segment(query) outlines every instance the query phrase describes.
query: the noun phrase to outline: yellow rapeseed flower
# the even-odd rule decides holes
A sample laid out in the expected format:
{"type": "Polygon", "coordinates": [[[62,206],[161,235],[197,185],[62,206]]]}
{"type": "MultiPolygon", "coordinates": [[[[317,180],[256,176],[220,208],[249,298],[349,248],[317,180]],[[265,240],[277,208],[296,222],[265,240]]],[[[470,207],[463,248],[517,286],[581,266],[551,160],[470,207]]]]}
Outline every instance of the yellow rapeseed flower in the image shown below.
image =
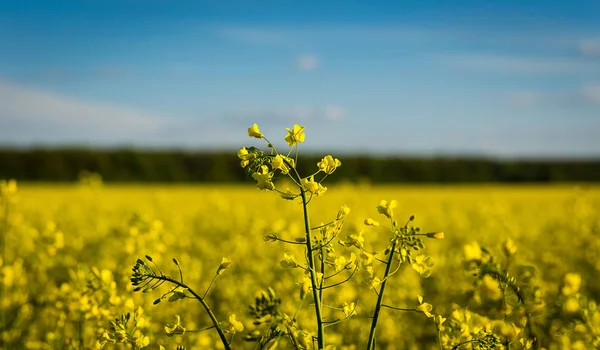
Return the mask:
{"type": "Polygon", "coordinates": [[[332,174],[336,169],[337,167],[341,166],[341,162],[340,160],[336,158],[335,159],[330,155],[326,155],[321,161],[317,163],[318,168],[322,171],[328,174],[332,174]]]}
{"type": "Polygon", "coordinates": [[[382,200],[378,206],[376,207],[378,212],[379,213],[384,215],[390,219],[393,215],[393,210],[396,206],[397,208],[398,203],[396,200],[392,200],[388,203],[386,200],[382,200]]]}
{"type": "Polygon", "coordinates": [[[259,139],[264,137],[264,136],[260,131],[256,123],[254,123],[252,127],[248,128],[248,136],[250,137],[259,138],[259,139]]]}
{"type": "Polygon", "coordinates": [[[314,176],[310,176],[310,177],[302,179],[301,183],[306,191],[318,196],[326,192],[327,188],[321,185],[321,184],[314,181],[314,176]]]}
{"type": "Polygon", "coordinates": [[[243,169],[244,168],[248,165],[251,160],[255,158],[255,154],[253,153],[248,152],[248,150],[244,147],[242,147],[237,153],[238,158],[241,159],[240,165],[243,169]]]}
{"type": "Polygon", "coordinates": [[[170,336],[184,334],[186,330],[181,324],[181,320],[179,315],[175,315],[177,321],[173,324],[167,324],[164,328],[167,336],[170,336]]]}
{"type": "Polygon", "coordinates": [[[288,174],[290,169],[290,168],[286,163],[286,162],[291,165],[294,166],[294,160],[291,158],[277,154],[273,159],[271,163],[272,168],[275,170],[275,169],[279,169],[283,174],[288,174]]]}
{"type": "Polygon", "coordinates": [[[266,165],[262,165],[264,166],[261,166],[260,172],[256,172],[252,174],[252,176],[257,182],[257,187],[262,190],[273,190],[276,188],[271,180],[273,175],[273,173],[269,171],[268,167],[266,165]]]}
{"type": "Polygon", "coordinates": [[[299,126],[298,124],[294,124],[293,129],[287,128],[286,129],[288,133],[285,137],[285,141],[287,142],[290,147],[295,145],[295,144],[304,142],[305,138],[305,135],[303,131],[305,127],[303,126],[299,126]]]}

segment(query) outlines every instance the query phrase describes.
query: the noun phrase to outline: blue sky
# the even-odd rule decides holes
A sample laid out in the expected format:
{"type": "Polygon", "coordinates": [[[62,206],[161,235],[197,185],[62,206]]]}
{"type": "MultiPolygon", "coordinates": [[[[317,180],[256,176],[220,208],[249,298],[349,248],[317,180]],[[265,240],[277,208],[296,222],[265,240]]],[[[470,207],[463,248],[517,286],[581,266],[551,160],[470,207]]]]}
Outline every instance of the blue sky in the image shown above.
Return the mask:
{"type": "Polygon", "coordinates": [[[588,1],[349,1],[246,1],[86,0],[82,1],[0,1],[0,145],[65,145],[232,149],[247,143],[245,131],[255,121],[270,138],[283,140],[284,128],[297,123],[306,126],[306,149],[339,152],[434,155],[468,154],[507,157],[600,157],[600,1],[588,1]]]}

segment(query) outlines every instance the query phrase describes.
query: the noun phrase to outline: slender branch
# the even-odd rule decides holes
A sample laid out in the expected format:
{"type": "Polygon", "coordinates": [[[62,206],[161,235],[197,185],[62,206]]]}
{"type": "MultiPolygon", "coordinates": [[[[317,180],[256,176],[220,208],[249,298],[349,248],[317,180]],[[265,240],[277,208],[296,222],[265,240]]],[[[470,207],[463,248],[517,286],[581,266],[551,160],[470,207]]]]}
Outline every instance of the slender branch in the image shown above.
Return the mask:
{"type": "Polygon", "coordinates": [[[347,282],[351,279],[358,269],[358,267],[356,267],[353,271],[346,279],[342,281],[325,287],[321,286],[320,290],[331,288],[342,284],[347,282]]]}
{"type": "MultiPolygon", "coordinates": [[[[322,315],[320,294],[317,287],[318,285],[315,269],[315,264],[312,243],[311,229],[308,210],[308,202],[305,190],[303,186],[299,186],[301,198],[302,198],[304,220],[306,236],[306,254],[309,265],[309,269],[312,287],[313,298],[315,302],[315,313],[317,321],[317,346],[318,350],[322,350],[324,347],[324,328],[322,315]]],[[[285,158],[284,161],[294,173],[299,183],[301,183],[301,177],[295,168],[291,166],[285,158]]],[[[296,145],[296,151],[298,148],[297,143],[296,145]]]]}
{"type": "Polygon", "coordinates": [[[226,350],[231,350],[230,344],[224,334],[214,313],[206,303],[203,297],[199,295],[187,285],[183,283],[173,279],[165,275],[145,275],[149,278],[157,279],[175,284],[183,288],[188,290],[201,304],[209,316],[218,334],[223,345],[226,350]]]}
{"type": "Polygon", "coordinates": [[[394,239],[390,252],[384,275],[384,278],[381,284],[380,292],[378,293],[378,297],[376,306],[373,317],[367,346],[367,350],[373,349],[375,340],[375,332],[381,308],[382,304],[385,287],[387,283],[387,277],[389,274],[395,249],[397,243],[397,239],[394,239]]]}
{"type": "Polygon", "coordinates": [[[392,306],[385,304],[383,304],[380,306],[395,310],[400,311],[418,311],[414,308],[401,308],[392,306]]]}
{"type": "Polygon", "coordinates": [[[205,298],[209,292],[212,286],[218,275],[216,273],[215,275],[212,279],[203,296],[202,295],[202,299],[206,299],[205,298]]]}

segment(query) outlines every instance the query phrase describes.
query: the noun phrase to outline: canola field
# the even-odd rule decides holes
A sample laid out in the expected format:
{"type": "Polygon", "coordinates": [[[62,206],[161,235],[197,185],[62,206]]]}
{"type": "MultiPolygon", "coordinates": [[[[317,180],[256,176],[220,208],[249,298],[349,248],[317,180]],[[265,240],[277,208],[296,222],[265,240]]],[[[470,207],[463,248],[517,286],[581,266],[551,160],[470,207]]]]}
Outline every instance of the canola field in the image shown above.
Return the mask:
{"type": "MultiPolygon", "coordinates": [[[[233,349],[261,348],[254,339],[272,325],[272,314],[259,319],[255,310],[268,304],[280,310],[279,326],[296,335],[263,343],[262,348],[313,348],[311,336],[316,330],[311,296],[303,286],[304,271],[294,264],[306,253],[302,244],[287,244],[277,239],[300,243],[304,234],[301,204],[257,189],[252,184],[232,186],[120,185],[47,185],[3,182],[0,200],[0,226],[2,254],[0,261],[0,344],[2,349],[203,349],[224,348],[202,305],[183,291],[169,294],[156,305],[152,304],[172,288],[168,283],[147,293],[133,292],[132,269],[138,260],[173,277],[181,278],[201,295],[211,286],[205,300],[224,329],[233,349]]],[[[373,186],[366,184],[330,185],[326,195],[312,198],[309,207],[312,225],[331,222],[344,204],[350,209],[336,237],[334,255],[347,257],[326,262],[335,276],[329,281],[350,281],[322,291],[326,343],[330,349],[365,349],[377,295],[375,287],[382,282],[368,277],[383,272],[375,257],[364,252],[383,252],[389,239],[384,218],[375,209],[382,200],[398,200],[393,216],[402,224],[414,214],[412,224],[425,233],[423,254],[411,264],[399,264],[396,274],[388,277],[384,304],[376,330],[376,349],[592,349],[600,347],[600,313],[595,307],[600,298],[600,186],[531,186],[478,185],[474,186],[373,186]],[[369,218],[380,222],[380,226],[364,223],[369,218]]]]}

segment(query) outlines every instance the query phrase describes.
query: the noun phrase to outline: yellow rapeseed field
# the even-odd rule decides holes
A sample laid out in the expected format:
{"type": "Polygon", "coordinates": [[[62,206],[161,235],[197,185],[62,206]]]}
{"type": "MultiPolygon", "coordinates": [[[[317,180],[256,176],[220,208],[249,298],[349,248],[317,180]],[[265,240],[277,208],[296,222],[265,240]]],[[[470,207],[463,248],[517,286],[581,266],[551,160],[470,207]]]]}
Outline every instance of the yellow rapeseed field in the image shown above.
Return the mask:
{"type": "MultiPolygon", "coordinates": [[[[220,321],[232,348],[256,348],[256,343],[246,341],[260,325],[249,312],[259,292],[272,288],[289,323],[305,330],[291,330],[296,340],[272,342],[267,346],[312,348],[316,327],[311,295],[302,299],[304,270],[295,267],[290,255],[302,263],[306,248],[269,239],[269,235],[301,244],[304,231],[301,202],[287,201],[250,185],[229,186],[123,185],[50,185],[2,183],[0,226],[2,253],[0,264],[1,301],[0,342],[4,349],[160,348],[210,349],[223,347],[204,308],[187,294],[170,294],[156,306],[152,303],[174,287],[168,284],[147,293],[136,293],[130,281],[138,257],[154,269],[155,262],[164,274],[179,279],[178,262],[185,284],[202,294],[219,272],[205,300],[220,321]]],[[[600,186],[514,186],[492,185],[464,186],[372,186],[368,184],[329,185],[326,196],[313,197],[309,207],[313,226],[332,221],[344,204],[351,209],[335,241],[335,253],[350,258],[361,253],[354,247],[337,243],[362,232],[365,252],[380,251],[380,258],[389,239],[384,218],[376,208],[382,200],[398,200],[393,215],[402,225],[413,214],[412,224],[433,235],[424,241],[427,259],[400,265],[396,274],[388,278],[384,304],[409,311],[382,308],[377,329],[377,349],[450,349],[461,343],[460,349],[483,348],[496,335],[504,348],[591,349],[599,345],[600,317],[595,305],[600,297],[600,214],[600,186]],[[480,268],[489,265],[507,273],[499,277],[480,268]],[[380,226],[364,225],[367,218],[381,222],[380,226]]],[[[365,349],[377,295],[365,276],[363,256],[353,279],[335,288],[323,290],[323,319],[327,322],[325,343],[333,349],[365,349]]],[[[330,268],[339,273],[340,281],[351,273],[334,265],[330,268]]]]}

